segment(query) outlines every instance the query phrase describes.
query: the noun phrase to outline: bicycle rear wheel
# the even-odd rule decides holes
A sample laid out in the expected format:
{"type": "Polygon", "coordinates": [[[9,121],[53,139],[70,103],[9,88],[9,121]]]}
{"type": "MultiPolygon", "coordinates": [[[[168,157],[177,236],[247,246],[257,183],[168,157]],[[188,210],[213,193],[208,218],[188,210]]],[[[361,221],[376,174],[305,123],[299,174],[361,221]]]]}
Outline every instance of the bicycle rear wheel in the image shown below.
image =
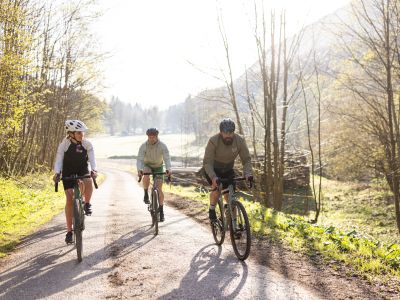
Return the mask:
{"type": "Polygon", "coordinates": [[[80,198],[76,198],[74,201],[74,206],[73,210],[74,216],[74,228],[75,242],[77,253],[78,262],[82,262],[82,251],[83,247],[82,242],[82,233],[84,221],[84,216],[80,198]]]}
{"type": "Polygon", "coordinates": [[[224,217],[223,210],[223,206],[221,202],[222,201],[218,201],[215,209],[217,220],[215,221],[211,221],[211,227],[213,235],[215,242],[217,245],[221,245],[224,241],[225,237],[224,217]]]}
{"type": "Polygon", "coordinates": [[[248,217],[243,204],[236,200],[232,202],[232,211],[234,214],[233,220],[231,221],[230,228],[230,232],[231,242],[235,253],[239,260],[245,260],[249,256],[251,245],[251,235],[249,222],[248,217]]]}
{"type": "Polygon", "coordinates": [[[159,195],[157,190],[153,190],[152,195],[152,214],[154,229],[154,235],[158,235],[158,230],[159,212],[159,195]]]}

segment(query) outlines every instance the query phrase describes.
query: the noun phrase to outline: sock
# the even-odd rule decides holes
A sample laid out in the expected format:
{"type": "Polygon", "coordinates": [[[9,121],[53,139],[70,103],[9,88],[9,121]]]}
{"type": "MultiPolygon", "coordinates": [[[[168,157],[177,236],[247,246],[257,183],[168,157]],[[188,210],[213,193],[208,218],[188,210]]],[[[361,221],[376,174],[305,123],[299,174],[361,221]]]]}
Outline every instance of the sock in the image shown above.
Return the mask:
{"type": "Polygon", "coordinates": [[[146,195],[148,195],[148,189],[144,189],[145,196],[146,195]]]}
{"type": "Polygon", "coordinates": [[[160,204],[159,209],[160,212],[163,211],[163,205],[161,205],[160,204]]]}
{"type": "Polygon", "coordinates": [[[216,205],[210,205],[210,210],[215,210],[216,205]]]}

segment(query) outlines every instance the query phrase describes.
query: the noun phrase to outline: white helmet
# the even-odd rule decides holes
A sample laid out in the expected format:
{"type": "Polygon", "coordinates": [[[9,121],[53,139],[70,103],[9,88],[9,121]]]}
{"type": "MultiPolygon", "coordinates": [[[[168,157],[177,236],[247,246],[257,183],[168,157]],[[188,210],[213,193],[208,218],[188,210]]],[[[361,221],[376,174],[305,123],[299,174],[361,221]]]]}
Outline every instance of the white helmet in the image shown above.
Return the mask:
{"type": "Polygon", "coordinates": [[[84,132],[89,129],[88,128],[82,121],[78,120],[66,120],[65,123],[65,128],[67,132],[69,131],[73,132],[77,131],[80,132],[84,132]]]}

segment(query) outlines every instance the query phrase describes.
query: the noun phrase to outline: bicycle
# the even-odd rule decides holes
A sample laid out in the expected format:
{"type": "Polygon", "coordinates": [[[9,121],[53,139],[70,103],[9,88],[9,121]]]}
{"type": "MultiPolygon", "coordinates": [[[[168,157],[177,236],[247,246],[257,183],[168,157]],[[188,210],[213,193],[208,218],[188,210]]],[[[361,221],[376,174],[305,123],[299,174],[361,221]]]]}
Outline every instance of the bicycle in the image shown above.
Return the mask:
{"type": "MultiPolygon", "coordinates": [[[[82,195],[79,186],[79,180],[86,178],[92,178],[94,185],[97,190],[98,186],[95,178],[90,175],[86,175],[82,176],[73,175],[68,177],[62,177],[61,180],[68,181],[74,181],[74,185],[73,187],[74,191],[73,210],[73,221],[74,243],[77,250],[77,254],[78,262],[82,262],[82,251],[83,247],[82,242],[82,233],[85,228],[85,224],[84,221],[85,217],[84,208],[84,203],[82,195]]],[[[55,182],[55,192],[58,192],[58,182],[55,182]]]]}
{"type": "MultiPolygon", "coordinates": [[[[217,219],[211,222],[211,227],[214,239],[217,245],[222,245],[224,241],[226,231],[230,231],[231,242],[236,256],[243,261],[249,256],[251,245],[251,235],[249,221],[246,211],[242,203],[236,199],[236,194],[234,184],[236,182],[246,180],[246,177],[238,177],[230,179],[218,179],[218,190],[221,194],[216,205],[216,211],[217,219]],[[225,193],[228,193],[228,200],[227,204],[223,205],[223,199],[225,193]],[[226,189],[222,189],[223,182],[229,184],[226,189]]],[[[250,187],[252,187],[252,183],[250,180],[250,187]]]]}
{"type": "MultiPolygon", "coordinates": [[[[151,175],[153,176],[153,180],[151,192],[151,200],[149,204],[148,205],[148,211],[150,212],[152,220],[152,224],[151,227],[155,226],[154,227],[154,235],[158,235],[159,210],[159,193],[155,180],[156,182],[156,177],[160,175],[165,175],[168,173],[164,172],[152,172],[150,173],[143,173],[142,176],[139,176],[138,182],[141,182],[143,176],[146,175],[151,175]]],[[[170,176],[168,176],[168,181],[171,181],[170,176]]]]}

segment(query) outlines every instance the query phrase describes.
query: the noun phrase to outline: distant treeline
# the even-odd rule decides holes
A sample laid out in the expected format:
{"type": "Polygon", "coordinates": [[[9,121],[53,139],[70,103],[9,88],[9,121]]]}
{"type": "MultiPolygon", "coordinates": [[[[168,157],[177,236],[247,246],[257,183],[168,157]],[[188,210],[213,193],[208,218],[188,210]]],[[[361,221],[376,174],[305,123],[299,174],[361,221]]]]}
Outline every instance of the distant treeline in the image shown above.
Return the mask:
{"type": "Polygon", "coordinates": [[[193,105],[191,96],[188,96],[185,102],[175,105],[169,107],[165,110],[161,110],[155,106],[148,108],[143,108],[139,103],[132,104],[122,101],[117,97],[112,97],[108,105],[108,109],[104,115],[104,127],[106,132],[112,135],[127,135],[144,134],[147,128],[153,127],[157,127],[161,133],[180,133],[187,134],[192,133],[196,134],[198,140],[205,141],[205,138],[215,131],[208,133],[204,131],[204,123],[205,119],[203,113],[194,109],[196,106],[193,105]]]}

